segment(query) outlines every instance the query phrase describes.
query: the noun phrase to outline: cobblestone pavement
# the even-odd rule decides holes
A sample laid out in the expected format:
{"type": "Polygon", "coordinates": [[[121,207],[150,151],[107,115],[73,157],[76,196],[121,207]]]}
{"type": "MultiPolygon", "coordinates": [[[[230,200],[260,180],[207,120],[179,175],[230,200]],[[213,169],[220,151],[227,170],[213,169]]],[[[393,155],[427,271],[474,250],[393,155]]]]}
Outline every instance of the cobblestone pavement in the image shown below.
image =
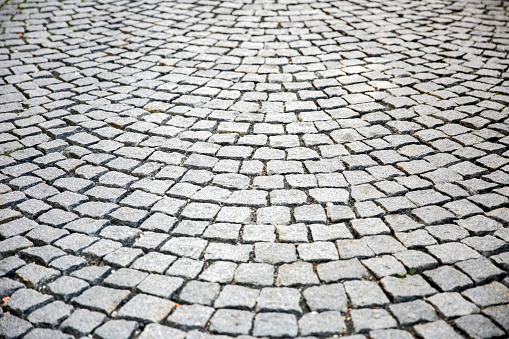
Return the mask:
{"type": "Polygon", "coordinates": [[[4,0],[0,10],[0,338],[165,338],[186,339],[275,337],[403,339],[507,338],[509,334],[509,107],[509,18],[506,1],[370,1],[266,0],[236,1],[4,0]]]}

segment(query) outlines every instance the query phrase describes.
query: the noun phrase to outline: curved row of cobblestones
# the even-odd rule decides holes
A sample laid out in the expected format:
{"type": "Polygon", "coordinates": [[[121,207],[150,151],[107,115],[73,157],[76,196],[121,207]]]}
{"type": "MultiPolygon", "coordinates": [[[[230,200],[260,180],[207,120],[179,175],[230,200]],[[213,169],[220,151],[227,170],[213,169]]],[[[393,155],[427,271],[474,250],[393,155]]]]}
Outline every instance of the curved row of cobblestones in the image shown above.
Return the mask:
{"type": "Polygon", "coordinates": [[[277,337],[402,339],[419,338],[501,338],[509,336],[509,107],[509,18],[505,1],[244,0],[126,1],[98,0],[8,0],[0,8],[0,298],[0,338],[152,338],[205,339],[277,337]]]}

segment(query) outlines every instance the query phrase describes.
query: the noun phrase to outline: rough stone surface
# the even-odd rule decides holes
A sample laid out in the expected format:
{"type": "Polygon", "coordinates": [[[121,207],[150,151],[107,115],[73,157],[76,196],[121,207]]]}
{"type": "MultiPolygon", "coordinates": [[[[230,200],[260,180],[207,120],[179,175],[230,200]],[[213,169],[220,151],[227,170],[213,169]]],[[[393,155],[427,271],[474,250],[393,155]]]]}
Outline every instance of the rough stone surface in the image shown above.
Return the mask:
{"type": "Polygon", "coordinates": [[[502,1],[309,0],[217,1],[136,0],[36,1],[9,0],[0,3],[0,300],[0,338],[50,338],[84,337],[208,339],[299,337],[404,338],[509,337],[507,320],[509,251],[509,53],[507,4],[502,1]]]}

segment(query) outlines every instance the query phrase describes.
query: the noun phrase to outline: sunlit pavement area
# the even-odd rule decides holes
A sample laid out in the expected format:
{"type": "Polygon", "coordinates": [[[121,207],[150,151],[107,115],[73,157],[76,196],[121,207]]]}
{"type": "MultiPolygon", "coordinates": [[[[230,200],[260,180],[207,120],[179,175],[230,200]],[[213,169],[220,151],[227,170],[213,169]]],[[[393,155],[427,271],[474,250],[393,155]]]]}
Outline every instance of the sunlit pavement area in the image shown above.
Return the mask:
{"type": "Polygon", "coordinates": [[[4,0],[0,8],[0,312],[0,338],[50,339],[92,337],[97,339],[158,338],[186,339],[265,338],[285,337],[370,339],[505,338],[509,337],[509,71],[509,17],[506,1],[344,1],[296,0],[238,1],[4,0]]]}

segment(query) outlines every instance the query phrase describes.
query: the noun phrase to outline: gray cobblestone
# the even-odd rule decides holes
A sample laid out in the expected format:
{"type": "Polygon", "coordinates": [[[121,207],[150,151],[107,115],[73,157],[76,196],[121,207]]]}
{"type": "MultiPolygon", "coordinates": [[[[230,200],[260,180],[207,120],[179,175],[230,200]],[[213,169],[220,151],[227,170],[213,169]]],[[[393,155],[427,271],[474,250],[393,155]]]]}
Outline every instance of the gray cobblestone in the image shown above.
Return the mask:
{"type": "Polygon", "coordinates": [[[441,315],[448,319],[479,312],[479,308],[473,304],[465,300],[459,293],[453,292],[449,292],[445,293],[437,294],[427,299],[431,302],[431,303],[438,311],[441,315]]]}
{"type": "Polygon", "coordinates": [[[167,322],[171,325],[184,329],[204,328],[214,312],[214,308],[195,304],[193,305],[183,305],[179,307],[167,318],[167,322]]]}
{"type": "Polygon", "coordinates": [[[389,306],[391,313],[397,318],[398,322],[402,325],[417,323],[423,321],[434,321],[438,319],[437,315],[433,307],[427,303],[421,300],[416,300],[408,302],[395,304],[389,306]]]}
{"type": "Polygon", "coordinates": [[[30,289],[20,289],[12,294],[10,298],[5,304],[6,310],[11,312],[16,315],[21,316],[25,316],[37,309],[41,307],[50,303],[53,299],[53,297],[45,295],[30,289]]]}
{"type": "Polygon", "coordinates": [[[0,9],[0,206],[0,291],[8,297],[0,321],[0,337],[55,338],[90,336],[97,338],[221,338],[347,336],[353,338],[505,337],[507,331],[508,205],[509,163],[506,19],[502,2],[416,3],[371,1],[216,2],[112,3],[92,0],[88,2],[5,3],[0,9]],[[21,290],[38,291],[56,298],[25,313],[10,311],[8,305],[21,290]],[[264,293],[282,294],[294,290],[291,310],[284,309],[286,298],[259,308],[264,293]],[[449,316],[439,296],[461,295],[464,299],[449,316]],[[150,300],[172,307],[149,308],[150,300]],[[72,306],[78,309],[58,327],[72,306]],[[483,311],[470,315],[471,303],[483,311]],[[41,313],[51,305],[57,305],[54,312],[41,313]]]}
{"type": "Polygon", "coordinates": [[[386,311],[382,309],[361,309],[357,310],[353,310],[351,313],[354,326],[357,332],[363,332],[380,329],[396,327],[398,325],[393,317],[386,311]]]}

